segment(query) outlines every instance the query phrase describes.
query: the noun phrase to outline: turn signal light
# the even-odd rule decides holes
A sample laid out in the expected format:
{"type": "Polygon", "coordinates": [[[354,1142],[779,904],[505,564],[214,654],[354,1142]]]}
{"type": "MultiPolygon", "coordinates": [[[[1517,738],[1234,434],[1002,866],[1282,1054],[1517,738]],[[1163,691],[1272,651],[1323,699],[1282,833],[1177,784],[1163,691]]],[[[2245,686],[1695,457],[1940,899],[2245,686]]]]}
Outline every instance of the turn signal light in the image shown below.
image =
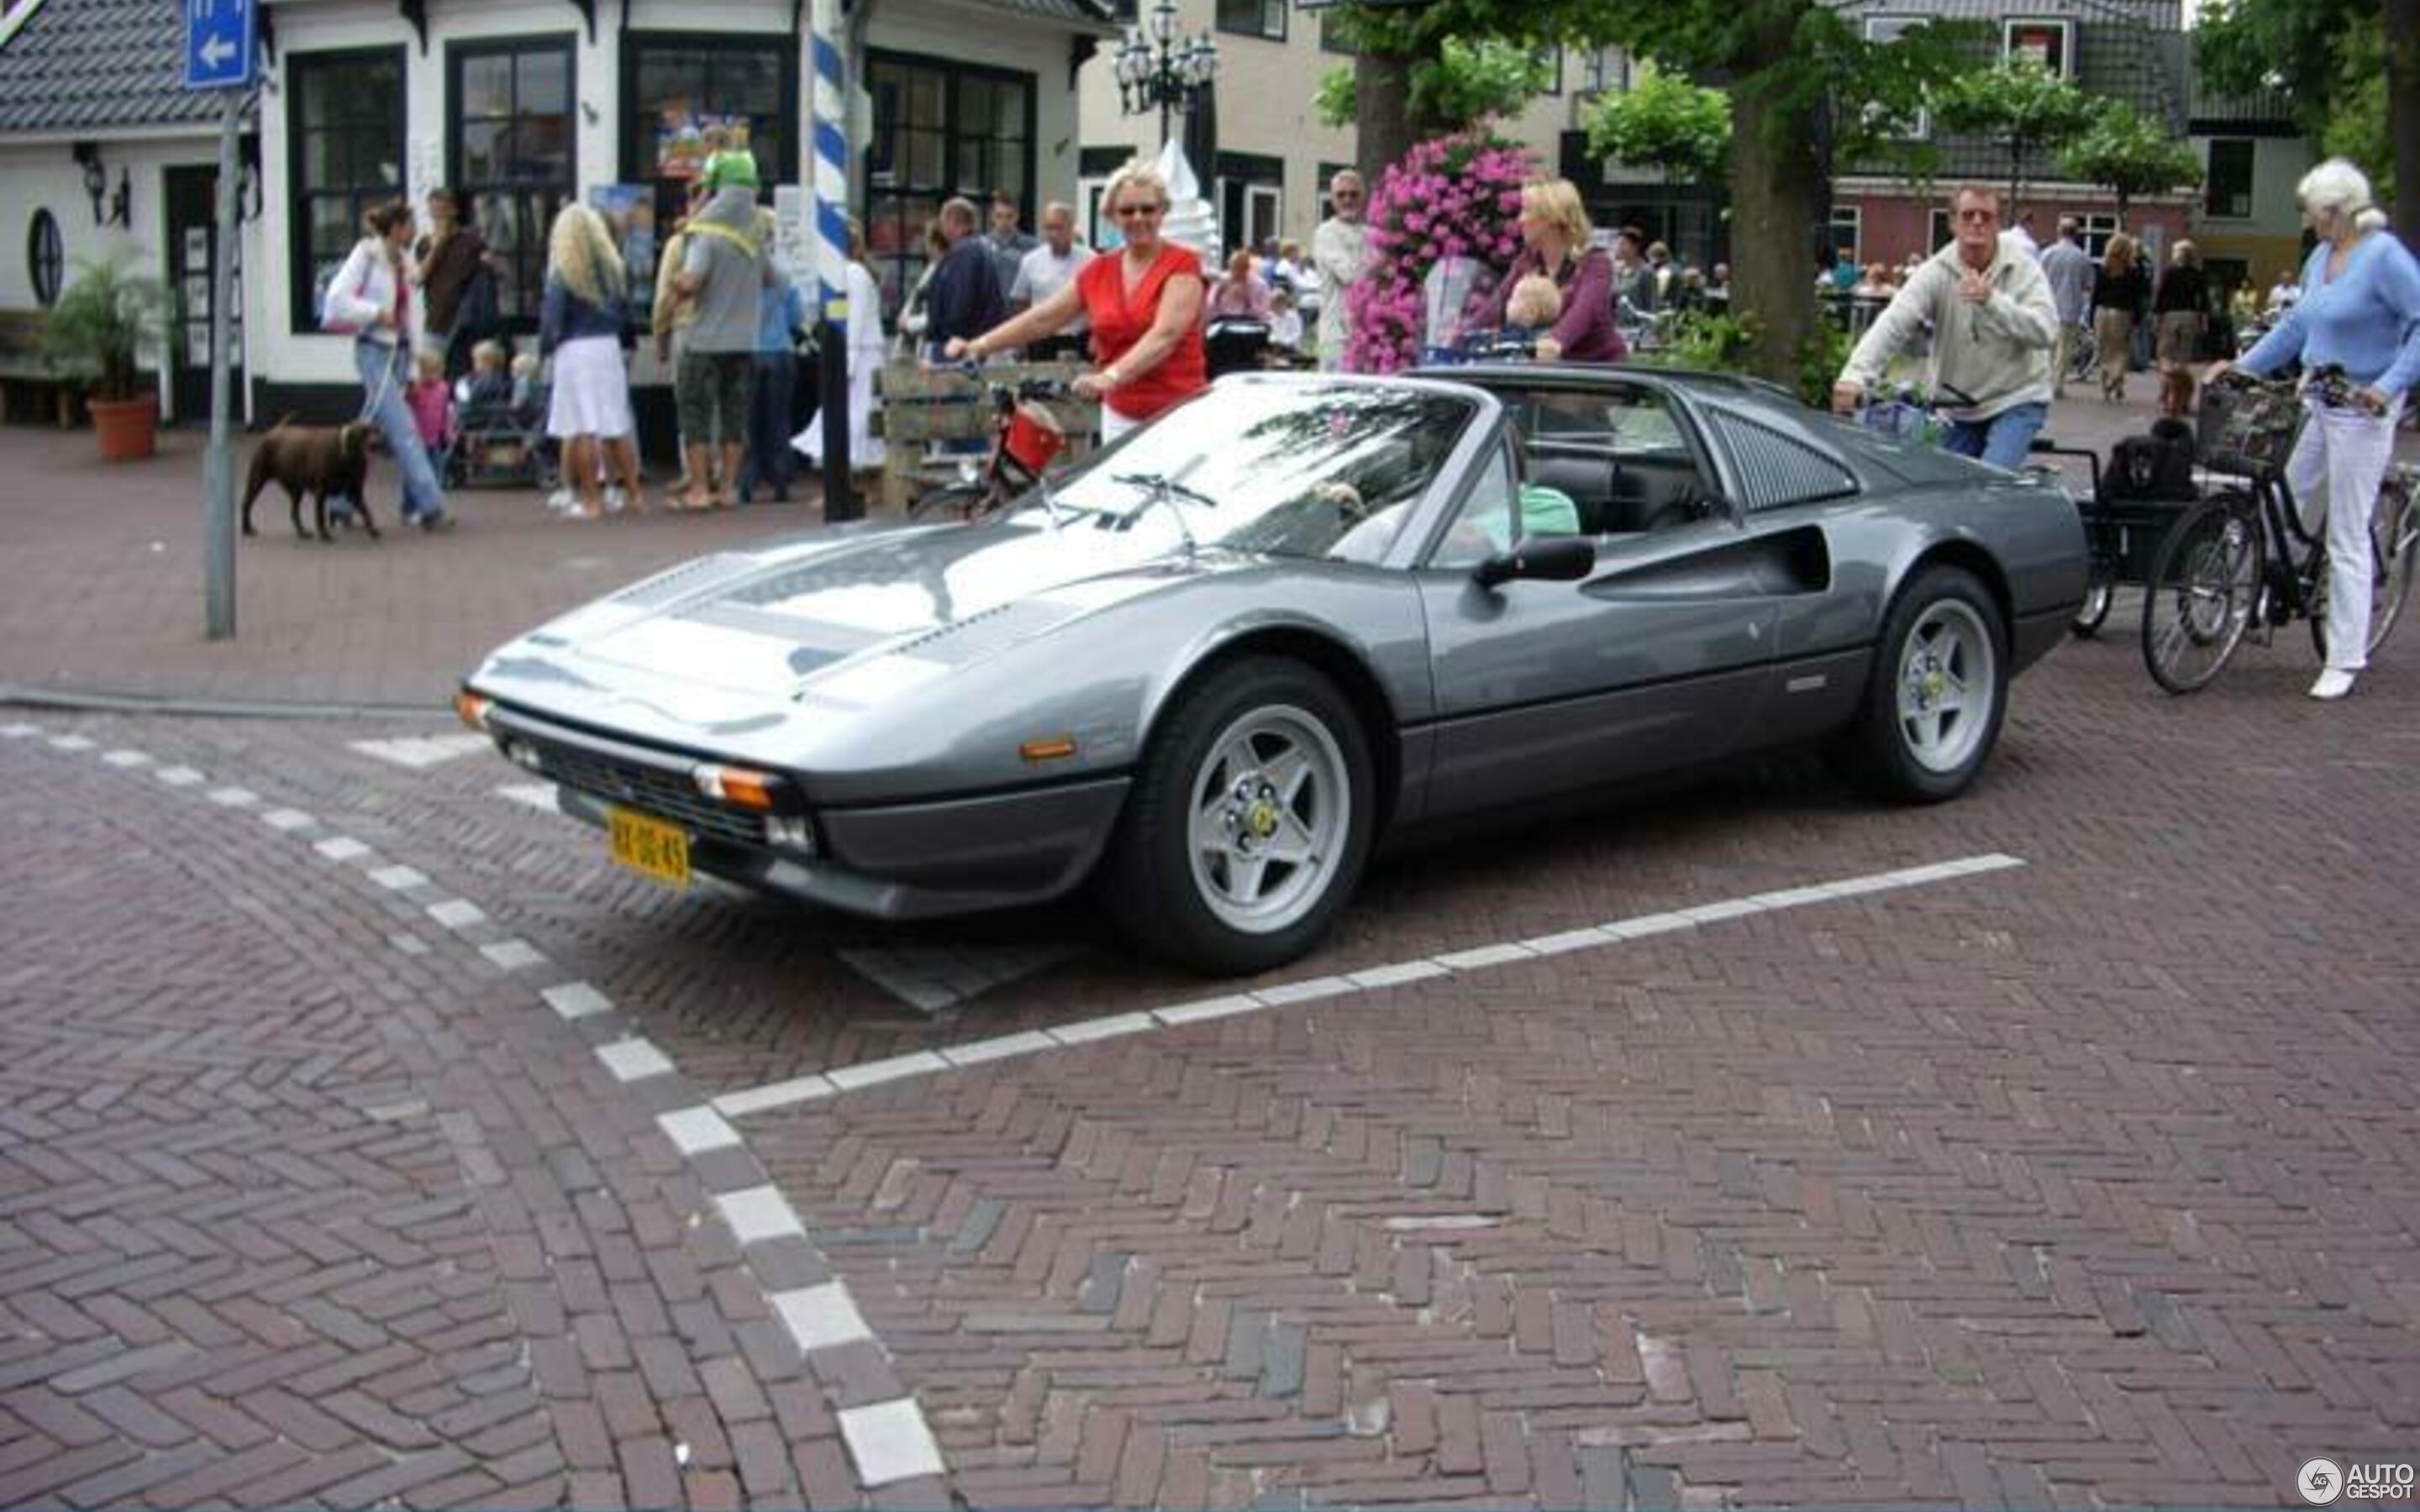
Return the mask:
{"type": "Polygon", "coordinates": [[[769,813],[775,807],[773,790],[777,779],[768,773],[707,764],[694,768],[694,781],[701,793],[737,807],[769,813]]]}
{"type": "Polygon", "coordinates": [[[460,690],[454,696],[454,707],[458,718],[466,725],[484,733],[489,732],[489,717],[492,701],[466,690],[460,690]]]}
{"type": "Polygon", "coordinates": [[[1019,748],[1020,757],[1030,764],[1069,758],[1077,753],[1078,744],[1072,736],[1062,735],[1055,737],[1032,740],[1022,743],[1019,748]]]}

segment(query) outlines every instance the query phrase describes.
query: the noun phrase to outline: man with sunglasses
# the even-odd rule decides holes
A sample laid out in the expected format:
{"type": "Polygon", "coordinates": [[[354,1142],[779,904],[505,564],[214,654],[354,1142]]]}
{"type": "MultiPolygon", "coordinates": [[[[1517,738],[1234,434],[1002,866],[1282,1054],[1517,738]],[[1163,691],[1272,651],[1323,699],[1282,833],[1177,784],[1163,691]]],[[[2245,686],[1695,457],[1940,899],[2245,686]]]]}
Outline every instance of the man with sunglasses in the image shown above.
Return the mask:
{"type": "Polygon", "coordinates": [[[1852,415],[1885,375],[1890,362],[1929,322],[1934,331],[1926,386],[1936,395],[1958,394],[1961,403],[1945,408],[1952,422],[1941,443],[1947,450],[2012,471],[2021,466],[2047,414],[2060,322],[2055,298],[2039,262],[2001,232],[1998,191],[1972,185],[1958,192],[1953,201],[1955,238],[1911,276],[1860,340],[1835,385],[1832,407],[1838,415],[1852,415]]]}
{"type": "Polygon", "coordinates": [[[1345,294],[1366,265],[1368,230],[1364,221],[1365,190],[1359,174],[1347,168],[1332,176],[1328,193],[1334,212],[1316,228],[1313,240],[1313,260],[1319,285],[1318,361],[1322,371],[1336,371],[1341,367],[1350,332],[1345,294]]]}

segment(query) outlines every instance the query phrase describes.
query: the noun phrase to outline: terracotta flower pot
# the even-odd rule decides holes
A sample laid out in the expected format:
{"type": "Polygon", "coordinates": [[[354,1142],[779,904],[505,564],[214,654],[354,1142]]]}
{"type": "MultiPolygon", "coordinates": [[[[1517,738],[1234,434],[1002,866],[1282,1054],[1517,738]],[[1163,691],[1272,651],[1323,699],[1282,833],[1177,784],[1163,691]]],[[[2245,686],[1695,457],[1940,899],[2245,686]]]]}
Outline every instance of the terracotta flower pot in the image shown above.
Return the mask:
{"type": "Polygon", "coordinates": [[[147,458],[155,455],[158,411],[156,397],[148,395],[130,400],[87,400],[87,407],[93,418],[101,458],[105,461],[129,461],[147,458]]]}

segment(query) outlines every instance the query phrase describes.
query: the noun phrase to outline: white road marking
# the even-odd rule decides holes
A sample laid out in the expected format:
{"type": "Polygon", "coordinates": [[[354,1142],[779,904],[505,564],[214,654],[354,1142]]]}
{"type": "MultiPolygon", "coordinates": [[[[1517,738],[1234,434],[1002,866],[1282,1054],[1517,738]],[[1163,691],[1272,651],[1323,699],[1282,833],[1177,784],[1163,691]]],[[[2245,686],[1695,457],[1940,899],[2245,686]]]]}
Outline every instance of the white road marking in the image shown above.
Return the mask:
{"type": "Polygon", "coordinates": [[[496,795],[552,814],[562,814],[556,800],[556,785],[549,782],[501,785],[493,790],[496,795]]]}
{"type": "Polygon", "coordinates": [[[428,906],[427,912],[431,918],[447,929],[459,931],[482,920],[487,917],[475,904],[461,899],[451,899],[428,906]]]}
{"type": "Polygon", "coordinates": [[[107,751],[101,759],[107,764],[123,769],[142,766],[151,764],[152,759],[147,752],[131,748],[119,748],[107,751]]]}
{"type": "Polygon", "coordinates": [[[1553,953],[1604,947],[1724,920],[2023,867],[2028,863],[2014,856],[1993,852],[1947,862],[1787,888],[1515,942],[1481,946],[1434,957],[1396,963],[1151,1010],[1107,1016],[827,1072],[717,1097],[712,1107],[731,1119],[901,1079],[1128,1035],[1164,1029],[1494,967],[1553,953]]]}
{"type": "Polygon", "coordinates": [[[901,1480],[943,1474],[945,1468],[937,1443],[915,1398],[904,1397],[843,1411],[838,1414],[841,1429],[865,1486],[877,1487],[901,1480]]]}
{"type": "Polygon", "coordinates": [[[610,1011],[613,1006],[610,999],[585,981],[573,981],[546,989],[540,995],[563,1019],[573,1020],[610,1011]]]}
{"type": "Polygon", "coordinates": [[[290,808],[283,808],[264,813],[260,817],[262,823],[281,832],[289,833],[313,826],[317,822],[309,813],[290,808]]]}
{"type": "Polygon", "coordinates": [[[547,958],[525,941],[517,937],[480,946],[480,950],[483,956],[501,968],[509,972],[545,964],[547,958]]]}
{"type": "Polygon", "coordinates": [[[658,1124],[686,1158],[711,1150],[738,1146],[741,1142],[740,1135],[712,1106],[696,1106],[659,1115],[658,1124]]]}
{"type": "Polygon", "coordinates": [[[94,749],[96,742],[80,734],[69,733],[51,737],[49,743],[56,749],[73,752],[94,749]]]}
{"type": "Polygon", "coordinates": [[[397,864],[380,868],[369,873],[371,880],[388,890],[400,891],[418,887],[429,881],[426,874],[409,866],[397,864]]]}
{"type": "Polygon", "coordinates": [[[247,789],[236,785],[214,790],[209,795],[210,801],[224,807],[241,809],[256,806],[260,800],[257,795],[247,789]]]}
{"type": "Polygon", "coordinates": [[[803,1351],[832,1348],[874,1337],[844,1282],[836,1281],[772,1295],[769,1300],[803,1351]]]}
{"type": "Polygon", "coordinates": [[[358,741],[349,743],[350,749],[415,770],[425,769],[480,750],[493,748],[493,741],[484,734],[467,733],[358,741]]]}
{"type": "Polygon", "coordinates": [[[715,1196],[718,1209],[737,1241],[743,1246],[771,1239],[804,1236],[804,1225],[776,1187],[769,1184],[715,1196]]]}
{"type": "Polygon", "coordinates": [[[645,1040],[633,1037],[598,1047],[597,1057],[619,1082],[627,1083],[675,1072],[674,1063],[659,1049],[645,1040]]]}
{"type": "Polygon", "coordinates": [[[194,786],[204,780],[204,774],[189,766],[175,765],[158,768],[154,774],[158,780],[170,787],[178,788],[194,786]]]}
{"type": "Polygon", "coordinates": [[[0,727],[0,737],[11,739],[23,739],[42,734],[42,727],[37,724],[19,722],[0,727]]]}
{"type": "Polygon", "coordinates": [[[349,836],[336,836],[315,843],[313,849],[321,856],[339,862],[355,860],[373,854],[372,847],[349,836]]]}

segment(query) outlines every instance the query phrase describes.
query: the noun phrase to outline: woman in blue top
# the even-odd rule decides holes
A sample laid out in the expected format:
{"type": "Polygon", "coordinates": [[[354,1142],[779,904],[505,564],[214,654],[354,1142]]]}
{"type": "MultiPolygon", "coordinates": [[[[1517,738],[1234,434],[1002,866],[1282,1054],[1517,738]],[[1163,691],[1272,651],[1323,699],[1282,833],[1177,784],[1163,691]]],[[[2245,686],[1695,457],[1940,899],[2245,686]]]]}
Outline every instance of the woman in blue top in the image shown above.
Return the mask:
{"type": "Polygon", "coordinates": [[[551,227],[540,327],[540,350],[552,354],[553,373],[547,433],[562,440],[564,477],[581,500],[564,517],[590,521],[601,516],[599,441],[620,479],[622,495],[633,509],[643,507],[632,416],[621,344],[627,311],[627,274],[603,217],[576,201],[563,207],[551,227]]]}
{"type": "MultiPolygon", "coordinates": [[[[2309,501],[2325,489],[2329,573],[2326,599],[2324,669],[2308,692],[2317,700],[2341,699],[2366,664],[2373,567],[2369,518],[2391,453],[2397,418],[2420,371],[2420,265],[2390,232],[2362,229],[2358,217],[2371,206],[2371,187],[2363,174],[2343,160],[2331,160],[2311,170],[2297,186],[2305,219],[2319,239],[2304,268],[2301,297],[2273,329],[2235,365],[2262,377],[2298,356],[2306,366],[2336,365],[2360,387],[2350,407],[2334,409],[2311,401],[2311,416],[2288,464],[2287,480],[2299,500],[2309,501]]],[[[2208,376],[2214,378],[2228,365],[2222,362],[2208,376]]]]}

